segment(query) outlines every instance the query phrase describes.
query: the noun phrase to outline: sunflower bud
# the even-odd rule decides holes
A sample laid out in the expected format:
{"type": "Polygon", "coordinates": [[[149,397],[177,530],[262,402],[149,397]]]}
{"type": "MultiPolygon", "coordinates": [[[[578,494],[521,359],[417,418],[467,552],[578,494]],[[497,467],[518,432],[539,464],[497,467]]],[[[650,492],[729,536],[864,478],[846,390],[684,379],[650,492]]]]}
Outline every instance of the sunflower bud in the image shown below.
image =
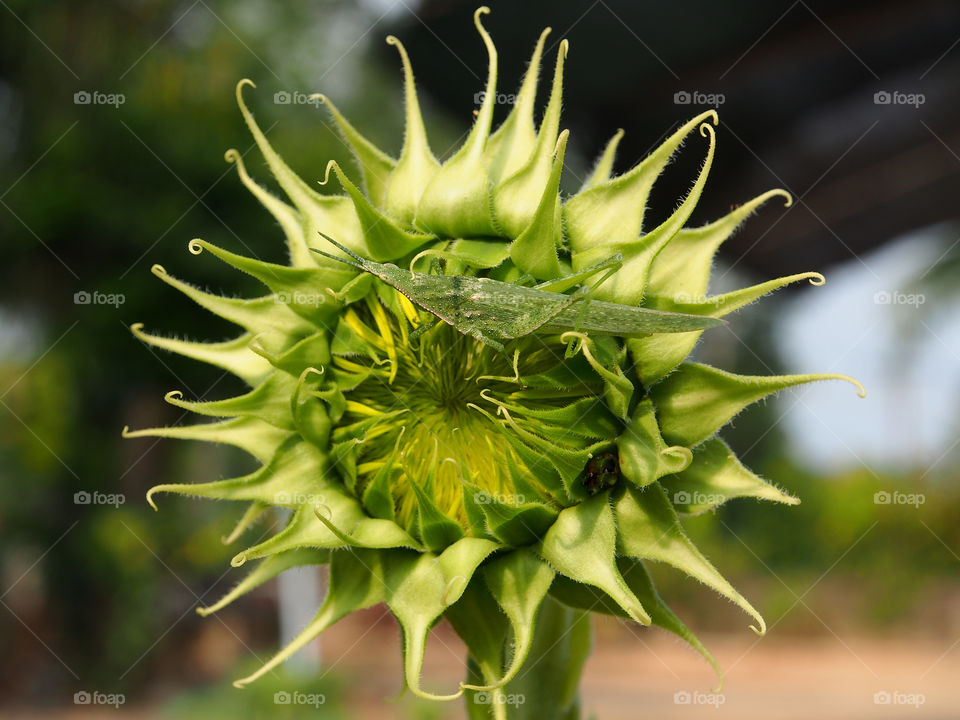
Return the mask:
{"type": "Polygon", "coordinates": [[[791,282],[824,280],[818,273],[801,273],[715,297],[706,297],[711,262],[719,246],[748,216],[784,190],[771,190],[703,228],[685,226],[705,184],[715,150],[715,111],[687,121],[643,162],[622,175],[611,177],[618,132],[579,193],[565,199],[558,190],[569,133],[559,128],[566,40],[558,46],[549,100],[538,128],[533,108],[546,35],[540,36],[511,114],[491,133],[498,55],[477,10],[473,19],[490,56],[485,98],[464,145],[442,164],[432,154],[420,112],[411,63],[400,41],[390,37],[402,61],[407,125],[402,153],[395,160],[362,136],[327,98],[321,97],[357,158],[357,175],[330,162],[322,184],[339,186],[341,194],[321,194],[295,175],[271,147],[246,104],[243,80],[236,88],[240,110],[286,199],[273,196],[250,177],[237,150],[226,152],[241,181],[276,219],[287,240],[289,267],[241,256],[197,238],[189,252],[221,261],[260,280],[267,292],[249,300],[209,294],[154,267],[154,274],[207,310],[240,326],[241,335],[224,343],[196,343],[132,331],[146,343],[223,368],[250,384],[250,391],[237,397],[208,402],[186,400],[176,390],[165,397],[172,405],[215,419],[202,424],[124,432],[233,444],[263,463],[250,475],[205,483],[163,484],[147,494],[178,493],[247,503],[231,541],[272,505],[291,509],[288,525],[271,538],[235,553],[233,566],[258,563],[232,592],[201,614],[213,612],[287,569],[306,564],[330,564],[329,594],[312,623],[289,645],[238,687],[253,681],[354,610],[385,602],[403,628],[405,683],[418,696],[448,700],[479,689],[499,692],[519,672],[536,641],[535,622],[543,606],[609,612],[675,632],[716,665],[709,653],[658,596],[643,561],[664,562],[709,586],[747,612],[757,633],[765,632],[764,620],[686,537],[679,515],[702,512],[739,496],[798,503],[741,465],[715,433],[746,406],[779,390],[837,375],[741,376],[685,361],[703,330],[621,336],[543,322],[532,332],[501,336],[502,346],[433,311],[424,290],[385,282],[349,258],[396,264],[415,277],[445,278],[446,302],[491,330],[526,311],[510,288],[535,286],[588,318],[591,307],[577,295],[585,283],[594,301],[713,319],[723,316],[791,282]],[[438,695],[421,689],[421,668],[428,629],[444,615],[462,635],[477,666],[470,683],[438,695]],[[652,185],[684,140],[698,137],[704,161],[685,198],[663,223],[648,228],[643,214],[652,185]],[[505,288],[500,316],[457,289],[480,277],[505,288]],[[346,254],[318,254],[323,234],[335,238],[346,254]],[[469,618],[483,612],[490,633],[479,638],[469,618]]]}

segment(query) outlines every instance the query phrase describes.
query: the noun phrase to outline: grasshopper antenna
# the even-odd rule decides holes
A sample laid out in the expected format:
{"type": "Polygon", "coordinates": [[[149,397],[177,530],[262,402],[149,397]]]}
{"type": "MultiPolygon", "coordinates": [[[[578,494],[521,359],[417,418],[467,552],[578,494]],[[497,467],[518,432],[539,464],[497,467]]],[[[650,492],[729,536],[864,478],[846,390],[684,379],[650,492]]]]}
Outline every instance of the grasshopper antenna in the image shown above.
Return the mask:
{"type": "Polygon", "coordinates": [[[357,261],[356,262],[339,257],[315,248],[309,248],[314,252],[329,258],[358,268],[365,271],[368,270],[363,263],[366,263],[365,259],[355,253],[331,238],[331,237],[318,230],[319,235],[357,261]]]}

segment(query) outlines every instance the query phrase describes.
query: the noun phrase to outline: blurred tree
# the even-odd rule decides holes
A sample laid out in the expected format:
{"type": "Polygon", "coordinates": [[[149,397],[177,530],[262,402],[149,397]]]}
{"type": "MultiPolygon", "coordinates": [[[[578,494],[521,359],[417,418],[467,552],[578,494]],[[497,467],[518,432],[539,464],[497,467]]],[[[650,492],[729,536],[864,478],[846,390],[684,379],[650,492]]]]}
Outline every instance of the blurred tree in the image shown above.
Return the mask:
{"type": "MultiPolygon", "coordinates": [[[[195,619],[183,613],[222,578],[231,550],[210,554],[216,543],[190,532],[189,516],[209,516],[210,509],[183,503],[182,511],[150,516],[142,493],[162,477],[223,475],[248,470],[251,463],[237,451],[214,452],[143,440],[120,442],[120,428],[176,423],[182,415],[162,405],[162,393],[175,388],[192,397],[233,395],[232,379],[176,357],[152,353],[133,338],[127,327],[138,320],[159,334],[185,328],[195,337],[230,337],[236,330],[204,313],[148,274],[152,263],[161,261],[171,274],[230,295],[260,291],[252,281],[240,286],[222,264],[186,253],[186,242],[197,235],[263,259],[283,260],[282,233],[238,181],[222,154],[233,146],[246,155],[253,144],[237,110],[233,89],[239,78],[250,77],[260,85],[248,100],[271,137],[304,177],[320,179],[329,158],[352,165],[347,149],[318,105],[304,102],[308,93],[323,89],[354,116],[365,118],[370,134],[392,149],[399,147],[402,110],[396,59],[389,68],[368,60],[369,44],[385,34],[367,8],[338,0],[310,4],[157,0],[148,2],[12,2],[0,11],[0,271],[0,575],[4,580],[0,618],[0,652],[24,659],[0,678],[0,694],[65,701],[79,682],[117,689],[171,672],[189,675],[190,664],[167,661],[187,644],[195,619]],[[121,507],[75,504],[75,492],[124,494],[121,507]],[[112,304],[78,304],[75,293],[113,295],[112,304]],[[167,568],[154,556],[180,559],[167,568]]],[[[269,173],[256,152],[246,156],[251,175],[272,188],[269,173]]],[[[272,612],[260,621],[274,633],[272,612]]]]}

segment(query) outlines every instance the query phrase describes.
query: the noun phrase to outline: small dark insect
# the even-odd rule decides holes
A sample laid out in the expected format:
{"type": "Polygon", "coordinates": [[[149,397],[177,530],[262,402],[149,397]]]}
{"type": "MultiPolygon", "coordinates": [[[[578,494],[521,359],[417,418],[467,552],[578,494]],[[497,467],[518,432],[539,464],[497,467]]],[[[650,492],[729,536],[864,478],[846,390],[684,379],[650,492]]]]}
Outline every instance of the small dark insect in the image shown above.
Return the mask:
{"type": "Polygon", "coordinates": [[[615,485],[619,478],[619,465],[617,453],[607,452],[593,457],[588,461],[584,470],[583,484],[590,494],[594,495],[615,485]]]}

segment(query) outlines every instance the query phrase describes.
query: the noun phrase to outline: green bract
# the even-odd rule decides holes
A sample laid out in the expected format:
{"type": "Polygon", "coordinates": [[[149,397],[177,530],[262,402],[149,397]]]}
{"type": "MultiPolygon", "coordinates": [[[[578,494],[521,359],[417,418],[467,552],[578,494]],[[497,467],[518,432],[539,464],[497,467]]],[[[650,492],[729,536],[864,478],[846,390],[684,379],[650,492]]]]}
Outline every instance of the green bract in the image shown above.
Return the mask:
{"type": "MultiPolygon", "coordinates": [[[[236,553],[232,565],[259,562],[232,592],[201,614],[213,612],[283,571],[304,564],[330,564],[329,594],[314,620],[293,643],[237,686],[252,682],[350,612],[384,601],[403,628],[406,685],[419,696],[444,700],[486,689],[501,698],[530,653],[547,652],[535,624],[539,618],[554,635],[553,666],[578,674],[590,640],[582,611],[608,612],[673,631],[713,662],[710,654],[656,594],[643,561],[665,562],[715,589],[750,615],[758,634],[765,621],[686,537],[678,514],[700,513],[736,496],[798,502],[744,468],[715,433],[747,405],[781,389],[837,375],[747,377],[684,361],[702,330],[624,338],[568,326],[502,337],[502,352],[430,315],[412,287],[409,299],[375,276],[310,250],[336,251],[319,236],[325,232],[357,256],[415,271],[545,288],[562,300],[577,292],[596,267],[619,255],[610,275],[590,293],[598,301],[717,319],[791,282],[824,280],[810,271],[711,298],[706,296],[712,258],[722,242],[765,201],[788,193],[773,189],[703,228],[684,227],[705,184],[714,153],[716,113],[710,110],[690,120],[630,172],[611,177],[618,132],[577,195],[564,199],[558,191],[568,133],[559,130],[565,40],[559,46],[549,100],[539,128],[534,125],[535,94],[546,31],[539,38],[515,105],[504,123],[491,134],[498,56],[479,18],[489,10],[480,7],[474,20],[490,56],[485,99],[464,145],[443,164],[430,152],[406,52],[394,37],[404,69],[407,125],[402,153],[395,160],[369,142],[324,98],[360,166],[355,176],[330,162],[323,184],[334,177],[344,193],[324,196],[294,174],[270,146],[244,102],[245,79],[236,87],[240,110],[287,201],[274,197],[249,177],[237,150],[226,152],[243,182],[276,219],[286,236],[291,265],[265,264],[196,239],[188,245],[259,279],[269,291],[254,300],[213,296],[154,267],[157,277],[244,330],[234,341],[201,344],[133,331],[144,342],[224,368],[251,385],[245,395],[212,402],[189,401],[172,391],[166,401],[218,421],[125,433],[232,443],[264,463],[251,475],[216,482],[157,485],[147,496],[172,492],[248,503],[231,542],[271,505],[292,509],[288,525],[274,537],[236,553]],[[428,630],[443,616],[459,631],[470,651],[469,683],[439,696],[421,689],[421,667],[428,630]],[[662,225],[644,227],[644,210],[651,187],[675,151],[692,134],[703,138],[704,163],[688,195],[662,225]]],[[[577,687],[558,675],[559,686],[529,717],[572,717],[577,687]]],[[[462,293],[454,298],[465,318],[479,307],[462,293]]],[[[508,292],[503,302],[537,302],[536,295],[508,292]]],[[[483,319],[489,329],[496,298],[484,297],[483,319]]],[[[502,701],[470,714],[504,713],[502,701]]]]}

